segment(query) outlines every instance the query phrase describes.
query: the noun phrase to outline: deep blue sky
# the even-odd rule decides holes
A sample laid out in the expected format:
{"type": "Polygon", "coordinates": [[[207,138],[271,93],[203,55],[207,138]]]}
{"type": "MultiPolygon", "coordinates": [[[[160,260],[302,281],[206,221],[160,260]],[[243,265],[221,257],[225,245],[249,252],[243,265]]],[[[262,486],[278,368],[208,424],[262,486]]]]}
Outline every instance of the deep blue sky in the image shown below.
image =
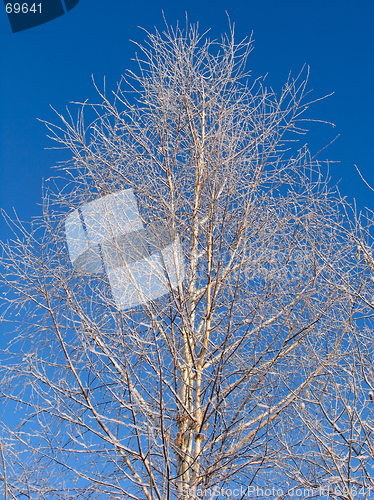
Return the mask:
{"type": "MultiPolygon", "coordinates": [[[[279,91],[290,70],[296,74],[305,63],[311,66],[310,88],[314,99],[335,91],[333,96],[314,106],[308,116],[334,122],[334,129],[325,125],[313,126],[310,136],[305,139],[315,151],[331,141],[338,133],[341,137],[319,157],[341,161],[330,168],[335,183],[341,178],[340,190],[351,199],[356,198],[360,207],[367,206],[374,208],[373,195],[363,184],[354,168],[355,162],[369,182],[374,183],[373,159],[374,115],[374,78],[373,61],[374,39],[374,0],[351,1],[307,0],[194,0],[177,2],[156,0],[80,0],[79,4],[67,14],[47,24],[13,35],[5,11],[0,5],[0,206],[9,212],[13,206],[24,221],[39,213],[42,179],[51,176],[50,168],[61,156],[56,152],[43,149],[54,144],[46,138],[46,129],[36,118],[56,121],[49,104],[61,112],[70,101],[98,101],[91,81],[92,73],[100,86],[105,74],[108,88],[114,88],[122,73],[134,64],[130,60],[136,48],[130,40],[142,41],[145,35],[137,26],[152,30],[154,26],[163,27],[162,9],[169,23],[174,24],[179,19],[183,25],[186,10],[191,22],[200,21],[201,30],[211,29],[211,37],[217,37],[228,28],[226,9],[235,24],[237,39],[253,34],[255,48],[248,61],[254,77],[268,73],[267,83],[279,91]]],[[[0,223],[0,237],[8,236],[4,224],[0,223]]]]}

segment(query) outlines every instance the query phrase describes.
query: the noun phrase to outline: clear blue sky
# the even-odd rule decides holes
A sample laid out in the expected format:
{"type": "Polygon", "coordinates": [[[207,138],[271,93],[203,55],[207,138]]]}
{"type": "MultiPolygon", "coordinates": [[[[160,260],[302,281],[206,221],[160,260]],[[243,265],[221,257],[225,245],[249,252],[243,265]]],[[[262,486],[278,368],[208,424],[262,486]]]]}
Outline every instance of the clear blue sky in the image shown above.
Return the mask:
{"type": "MultiPolygon", "coordinates": [[[[340,190],[351,199],[356,198],[360,207],[368,206],[374,210],[373,195],[363,184],[354,168],[355,162],[369,182],[374,183],[373,158],[374,116],[374,78],[373,61],[374,39],[374,0],[308,0],[204,0],[176,1],[146,0],[80,0],[78,5],[60,18],[29,30],[13,34],[4,8],[0,5],[0,206],[9,212],[15,207],[21,218],[26,221],[40,212],[42,179],[51,176],[51,168],[61,156],[60,152],[44,150],[53,143],[46,138],[46,129],[36,118],[56,121],[49,105],[62,112],[69,101],[97,100],[91,81],[91,73],[100,85],[105,74],[108,88],[113,88],[126,68],[135,67],[131,60],[136,47],[129,40],[143,41],[144,35],[138,25],[152,31],[153,26],[163,27],[162,9],[169,23],[174,24],[178,19],[183,22],[186,10],[191,22],[200,21],[201,30],[211,28],[211,37],[217,37],[228,28],[226,9],[236,26],[237,39],[253,34],[255,49],[248,60],[254,76],[268,74],[267,83],[279,91],[289,72],[297,73],[305,63],[311,66],[310,88],[314,99],[335,91],[333,96],[314,106],[308,116],[334,122],[335,129],[324,125],[313,126],[306,140],[315,152],[340,134],[340,138],[319,157],[341,161],[330,168],[335,183],[341,178],[340,190]]],[[[0,237],[6,237],[8,232],[0,222],[0,237]]]]}

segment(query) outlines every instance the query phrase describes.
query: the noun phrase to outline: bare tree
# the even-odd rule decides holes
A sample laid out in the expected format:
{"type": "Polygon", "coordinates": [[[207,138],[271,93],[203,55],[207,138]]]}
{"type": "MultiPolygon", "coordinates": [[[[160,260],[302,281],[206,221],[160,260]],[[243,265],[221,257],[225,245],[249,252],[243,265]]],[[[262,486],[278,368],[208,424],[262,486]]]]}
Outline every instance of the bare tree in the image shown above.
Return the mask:
{"type": "Polygon", "coordinates": [[[252,80],[245,70],[252,41],[234,42],[234,30],[218,42],[199,35],[197,27],[169,28],[163,33],[147,34],[147,42],[140,47],[139,70],[124,77],[111,98],[99,90],[100,105],[80,104],[77,119],[60,115],[62,126],[47,123],[52,139],[72,153],[71,160],[63,164],[43,198],[43,217],[30,224],[8,220],[14,231],[13,241],[2,243],[3,320],[16,329],[2,359],[1,397],[8,402],[1,441],[2,476],[6,498],[73,499],[111,498],[162,499],[300,497],[356,498],[367,498],[374,484],[373,455],[372,285],[371,216],[360,216],[334,189],[330,189],[321,165],[302,145],[293,154],[292,145],[304,136],[304,114],[310,103],[306,100],[307,71],[287,81],[279,95],[266,88],[263,80],[252,80]],[[137,228],[122,233],[115,210],[107,208],[126,198],[137,228]],[[116,224],[118,229],[104,243],[91,236],[92,247],[73,248],[95,225],[97,233],[116,224]],[[147,272],[160,289],[138,277],[147,272]],[[12,410],[17,412],[18,422],[9,422],[12,410]],[[83,119],[95,112],[88,126],[83,119]]]}

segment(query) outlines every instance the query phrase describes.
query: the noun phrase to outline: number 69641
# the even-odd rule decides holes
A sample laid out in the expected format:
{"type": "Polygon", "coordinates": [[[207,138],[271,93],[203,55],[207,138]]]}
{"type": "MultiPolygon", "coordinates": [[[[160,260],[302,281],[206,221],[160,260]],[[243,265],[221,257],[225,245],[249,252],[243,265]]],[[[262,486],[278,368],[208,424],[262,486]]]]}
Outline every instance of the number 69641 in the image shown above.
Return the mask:
{"type": "Polygon", "coordinates": [[[34,3],[29,7],[29,3],[17,3],[11,4],[13,3],[7,3],[6,6],[6,11],[8,14],[13,13],[17,14],[19,13],[23,13],[25,14],[29,12],[36,13],[41,13],[41,9],[42,5],[41,3],[38,4],[34,3]]]}

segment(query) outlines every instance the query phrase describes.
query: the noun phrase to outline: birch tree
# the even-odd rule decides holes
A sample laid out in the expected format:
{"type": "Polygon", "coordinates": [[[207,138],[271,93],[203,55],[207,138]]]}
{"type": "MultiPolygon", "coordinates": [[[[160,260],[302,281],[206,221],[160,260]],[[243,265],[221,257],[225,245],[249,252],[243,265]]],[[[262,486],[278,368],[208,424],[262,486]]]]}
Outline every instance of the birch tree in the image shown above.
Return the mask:
{"type": "MultiPolygon", "coordinates": [[[[6,499],[132,499],[265,498],[367,498],[373,485],[373,383],[371,214],[361,215],[326,180],[327,165],[312,156],[304,142],[310,100],[307,89],[308,70],[289,78],[278,94],[250,74],[247,61],[252,48],[251,39],[236,43],[233,29],[219,41],[211,40],[194,26],[166,28],[164,32],[147,33],[145,44],[138,46],[138,71],[125,74],[114,93],[98,87],[99,104],[73,103],[57,124],[46,123],[55,145],[70,150],[70,160],[58,165],[58,174],[50,180],[43,196],[43,216],[29,223],[7,218],[15,237],[2,244],[2,319],[10,340],[2,355],[1,395],[5,405],[1,435],[2,483],[6,499]],[[110,274],[103,243],[96,245],[98,263],[93,271],[82,272],[68,247],[68,221],[75,217],[83,229],[83,207],[120,199],[124,192],[136,207],[140,230],[116,237],[111,244],[123,269],[135,262],[160,262],[165,234],[173,244],[170,256],[174,271],[164,263],[163,291],[156,296],[137,289],[138,301],[130,302],[123,288],[121,299],[112,283],[125,281],[124,274],[110,274]]],[[[116,216],[109,209],[102,222],[116,224],[116,216]]]]}

